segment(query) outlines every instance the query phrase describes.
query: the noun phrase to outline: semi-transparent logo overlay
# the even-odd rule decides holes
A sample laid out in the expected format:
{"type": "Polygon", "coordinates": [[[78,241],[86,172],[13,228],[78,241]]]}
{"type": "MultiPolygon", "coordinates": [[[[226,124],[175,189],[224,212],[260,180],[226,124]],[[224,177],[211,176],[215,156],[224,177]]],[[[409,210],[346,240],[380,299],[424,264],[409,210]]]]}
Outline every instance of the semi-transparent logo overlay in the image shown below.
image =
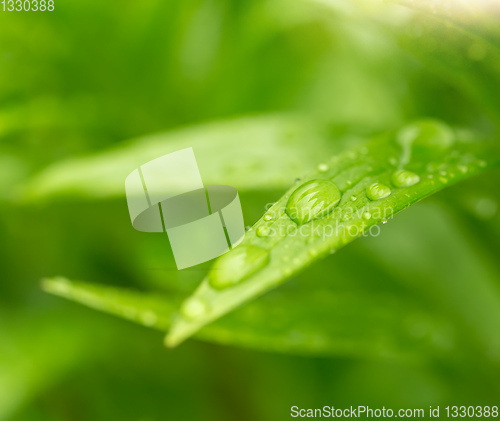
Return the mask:
{"type": "Polygon", "coordinates": [[[224,254],[242,241],[245,235],[243,216],[237,189],[223,185],[208,185],[204,187],[192,147],[162,156],[147,163],[134,170],[125,180],[127,203],[133,227],[138,231],[149,232],[166,232],[172,248],[177,268],[182,269],[202,263],[224,254]]]}

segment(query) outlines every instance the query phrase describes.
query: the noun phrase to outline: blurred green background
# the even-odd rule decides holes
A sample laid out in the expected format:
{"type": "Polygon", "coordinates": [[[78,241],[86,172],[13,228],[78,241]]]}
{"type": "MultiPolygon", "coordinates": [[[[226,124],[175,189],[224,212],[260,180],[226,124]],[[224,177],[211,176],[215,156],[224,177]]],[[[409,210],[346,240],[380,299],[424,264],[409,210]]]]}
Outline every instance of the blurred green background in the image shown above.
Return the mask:
{"type": "Polygon", "coordinates": [[[76,0],[64,3],[56,0],[54,12],[0,12],[0,420],[289,420],[291,407],[356,406],[427,409],[431,405],[499,405],[500,351],[499,173],[489,173],[451,188],[409,209],[382,229],[380,237],[362,239],[311,268],[281,288],[225,317],[225,333],[192,340],[171,351],[162,346],[162,334],[48,295],[40,290],[40,278],[59,275],[102,284],[188,295],[207,272],[205,265],[177,273],[166,237],[136,232],[131,226],[122,187],[126,174],[147,160],[183,146],[194,146],[204,181],[231,185],[239,189],[246,224],[253,224],[263,212],[300,175],[329,155],[363,138],[423,117],[439,118],[458,128],[470,128],[494,138],[500,115],[500,38],[493,12],[465,23],[459,13],[451,17],[478,35],[464,41],[465,33],[434,17],[393,4],[376,1],[193,0],[104,2],[76,0]],[[263,334],[277,319],[282,346],[276,346],[263,334]],[[325,294],[331,294],[332,313],[314,310],[325,294]],[[312,320],[317,328],[305,335],[300,320],[312,320]],[[318,352],[317,342],[326,338],[336,346],[318,352]],[[252,331],[244,320],[253,319],[252,331]]]}

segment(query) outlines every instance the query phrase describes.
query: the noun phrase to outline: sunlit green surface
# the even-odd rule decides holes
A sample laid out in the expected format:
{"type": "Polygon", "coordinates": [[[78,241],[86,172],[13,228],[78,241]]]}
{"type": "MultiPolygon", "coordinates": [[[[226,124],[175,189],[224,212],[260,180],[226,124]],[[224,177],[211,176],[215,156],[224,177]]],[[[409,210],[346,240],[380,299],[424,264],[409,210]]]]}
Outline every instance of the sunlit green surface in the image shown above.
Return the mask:
{"type": "MultiPolygon", "coordinates": [[[[0,420],[289,420],[291,406],[308,407],[364,405],[403,408],[456,405],[498,405],[500,393],[500,218],[498,214],[500,173],[493,169],[500,117],[500,12],[494,1],[285,1],[158,1],[115,3],[79,0],[55,3],[55,12],[0,12],[0,420]],[[378,167],[391,194],[372,203],[396,200],[401,190],[416,194],[433,179],[437,185],[422,196],[454,184],[379,226],[381,234],[362,237],[331,256],[306,245],[305,261],[294,263],[300,243],[282,250],[278,288],[240,306],[196,333],[195,338],[172,350],[161,343],[179,310],[194,320],[214,303],[193,301],[193,293],[210,270],[210,263],[178,272],[166,237],[132,230],[122,186],[129,171],[157,156],[192,145],[205,183],[233,185],[239,190],[246,224],[271,225],[269,206],[311,178],[326,179],[332,170],[332,157],[351,149],[363,151],[364,140],[391,135],[394,157],[381,147],[376,165],[360,163],[334,182],[344,194],[349,179],[378,167]],[[118,318],[48,295],[47,291],[112,314],[118,318]],[[480,138],[491,142],[484,156],[475,153],[480,138]],[[447,160],[454,163],[452,176],[440,167],[447,160]],[[460,138],[465,148],[453,153],[454,137],[460,138]],[[294,276],[296,266],[311,265],[294,276]]],[[[366,190],[347,193],[335,206],[364,204],[366,190]]],[[[225,277],[223,292],[240,287],[257,274],[225,277]]],[[[305,219],[329,216],[328,196],[320,209],[310,208],[305,219]]],[[[265,246],[269,231],[256,230],[259,246],[265,246]]],[[[375,219],[374,210],[361,213],[361,222],[375,219]]],[[[261,267],[274,264],[258,254],[256,261],[261,267]]]]}

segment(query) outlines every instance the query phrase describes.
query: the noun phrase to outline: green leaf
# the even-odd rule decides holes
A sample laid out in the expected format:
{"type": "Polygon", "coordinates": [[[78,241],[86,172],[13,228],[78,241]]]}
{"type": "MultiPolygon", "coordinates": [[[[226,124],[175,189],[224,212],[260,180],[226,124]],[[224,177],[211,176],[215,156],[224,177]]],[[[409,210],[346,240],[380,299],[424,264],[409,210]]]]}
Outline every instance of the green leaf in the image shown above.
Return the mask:
{"type": "Polygon", "coordinates": [[[135,291],[81,282],[70,281],[65,278],[60,277],[47,279],[42,281],[42,289],[47,292],[78,302],[92,308],[118,316],[148,327],[165,330],[169,327],[171,316],[177,307],[180,301],[178,297],[166,297],[161,295],[147,294],[135,291]]]}
{"type": "MultiPolygon", "coordinates": [[[[408,360],[423,360],[448,351],[442,346],[454,342],[454,329],[450,322],[408,294],[379,291],[336,290],[321,282],[321,277],[311,284],[309,279],[252,302],[225,318],[217,321],[196,334],[199,339],[229,345],[235,345],[268,351],[305,355],[344,355],[365,358],[394,358],[408,360]]],[[[178,302],[178,297],[146,293],[118,288],[72,281],[62,278],[44,280],[43,287],[46,291],[146,326],[163,330],[168,329],[170,319],[178,302]]],[[[338,274],[338,278],[345,278],[344,268],[332,267],[331,272],[338,274]]]]}
{"type": "Polygon", "coordinates": [[[318,166],[318,170],[299,181],[258,221],[239,246],[219,259],[207,277],[181,308],[166,339],[168,346],[175,346],[206,325],[251,299],[279,285],[314,262],[332,253],[362,235],[369,235],[371,228],[423,198],[448,186],[499,164],[500,154],[497,147],[490,143],[473,142],[470,134],[453,130],[438,121],[422,121],[404,127],[342,154],[318,166]],[[329,194],[325,194],[322,185],[326,183],[334,184],[340,191],[342,198],[336,207],[330,206],[332,187],[329,194]],[[303,195],[304,184],[316,183],[308,195],[303,195]],[[400,170],[410,171],[414,176],[400,178],[400,170]],[[415,174],[419,181],[415,184],[406,180],[415,180],[415,174]],[[265,254],[269,255],[266,260],[261,257],[265,254]],[[298,199],[296,191],[302,192],[298,199]],[[257,249],[260,257],[255,259],[257,249]]]}
{"type": "Polygon", "coordinates": [[[245,190],[285,188],[297,175],[305,171],[325,154],[331,154],[342,145],[338,142],[334,145],[327,142],[324,134],[311,122],[295,116],[273,116],[244,117],[226,121],[216,122],[133,140],[123,144],[114,149],[91,156],[59,162],[42,171],[24,187],[24,198],[29,201],[65,195],[98,198],[125,196],[124,181],[128,174],[140,165],[158,157],[184,148],[193,147],[204,184],[229,184],[239,189],[245,190]]]}

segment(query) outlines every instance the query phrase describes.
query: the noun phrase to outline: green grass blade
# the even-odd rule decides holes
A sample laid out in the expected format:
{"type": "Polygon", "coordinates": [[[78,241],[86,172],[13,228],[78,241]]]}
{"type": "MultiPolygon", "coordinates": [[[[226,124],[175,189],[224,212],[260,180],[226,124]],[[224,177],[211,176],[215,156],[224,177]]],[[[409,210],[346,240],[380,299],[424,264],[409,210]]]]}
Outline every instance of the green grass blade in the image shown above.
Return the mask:
{"type": "MultiPolygon", "coordinates": [[[[212,324],[195,335],[199,339],[226,345],[233,345],[260,350],[300,355],[346,356],[373,359],[388,358],[409,361],[425,360],[448,352],[433,341],[436,336],[442,338],[442,342],[454,342],[455,331],[451,322],[410,295],[395,292],[343,290],[337,291],[317,277],[318,281],[311,284],[310,279],[303,279],[300,283],[252,302],[243,308],[212,324]],[[418,321],[419,325],[425,324],[426,332],[424,337],[415,334],[414,324],[418,321]]],[[[71,281],[64,278],[54,278],[43,281],[45,291],[151,328],[166,330],[169,326],[171,317],[178,302],[177,298],[107,286],[71,281]]],[[[336,267],[331,270],[344,277],[343,268],[336,267]]],[[[377,276],[388,277],[381,273],[377,276]]]]}
{"type": "MultiPolygon", "coordinates": [[[[499,151],[493,144],[473,141],[470,135],[452,130],[443,124],[435,121],[425,121],[404,127],[342,154],[318,166],[318,170],[299,181],[259,220],[237,248],[218,259],[207,277],[182,307],[166,339],[167,346],[176,346],[204,326],[246,302],[279,285],[314,262],[332,253],[357,238],[368,233],[371,228],[385,221],[412,204],[448,186],[499,164],[499,151]],[[291,194],[313,180],[319,180],[329,186],[315,197],[325,200],[322,206],[303,206],[307,216],[294,219],[299,222],[304,222],[312,217],[318,218],[299,225],[289,217],[291,194]],[[334,210],[325,205],[336,200],[337,191],[330,187],[333,182],[343,196],[334,210]],[[391,193],[385,197],[383,189],[368,189],[375,183],[381,183],[391,193]],[[396,172],[405,169],[419,176],[419,181],[414,184],[414,177],[396,172]],[[374,198],[378,193],[380,200],[370,200],[368,196],[374,198]]],[[[307,197],[303,196],[299,204],[307,203],[307,197]]]]}
{"type": "Polygon", "coordinates": [[[121,317],[144,326],[161,330],[166,330],[170,325],[170,319],[179,302],[179,298],[152,294],[148,294],[125,289],[69,280],[65,278],[60,277],[42,280],[42,290],[52,294],[63,297],[101,311],[121,317]]]}
{"type": "Polygon", "coordinates": [[[304,172],[322,156],[333,153],[339,147],[328,142],[315,125],[305,119],[288,115],[268,115],[253,117],[243,117],[225,121],[210,123],[137,139],[125,143],[114,149],[86,157],[68,160],[54,164],[35,176],[24,188],[23,198],[29,201],[68,195],[72,197],[99,198],[120,197],[125,195],[124,182],[128,174],[140,165],[158,157],[184,148],[193,147],[204,184],[229,184],[241,190],[270,189],[283,189],[300,173],[304,172]],[[281,156],[279,162],[274,159],[277,155],[281,156]]]}

